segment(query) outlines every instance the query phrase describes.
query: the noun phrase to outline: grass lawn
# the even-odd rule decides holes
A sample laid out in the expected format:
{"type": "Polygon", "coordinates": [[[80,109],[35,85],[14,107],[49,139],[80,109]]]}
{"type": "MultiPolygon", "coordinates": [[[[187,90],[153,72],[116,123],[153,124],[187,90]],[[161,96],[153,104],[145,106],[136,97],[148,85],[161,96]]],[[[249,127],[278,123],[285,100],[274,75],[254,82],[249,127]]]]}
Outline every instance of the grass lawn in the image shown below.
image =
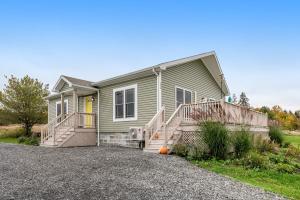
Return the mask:
{"type": "Polygon", "coordinates": [[[298,148],[300,148],[300,135],[284,135],[284,141],[289,142],[294,146],[298,148]]]}
{"type": "Polygon", "coordinates": [[[192,162],[198,166],[217,173],[228,176],[243,182],[256,186],[260,187],[266,190],[274,192],[293,199],[300,199],[300,174],[294,174],[280,173],[273,170],[262,170],[260,171],[252,169],[246,169],[240,166],[236,166],[232,164],[223,164],[225,162],[212,160],[213,161],[194,161],[192,162]]]}
{"type": "Polygon", "coordinates": [[[17,138],[0,138],[0,143],[10,143],[17,144],[17,138]]]}

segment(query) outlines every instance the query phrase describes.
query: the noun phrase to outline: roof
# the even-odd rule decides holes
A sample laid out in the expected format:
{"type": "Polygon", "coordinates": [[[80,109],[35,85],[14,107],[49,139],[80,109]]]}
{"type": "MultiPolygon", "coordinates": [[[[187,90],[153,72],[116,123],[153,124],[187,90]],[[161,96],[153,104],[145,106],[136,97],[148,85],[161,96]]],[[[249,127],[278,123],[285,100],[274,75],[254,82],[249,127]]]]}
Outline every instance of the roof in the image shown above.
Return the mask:
{"type": "Polygon", "coordinates": [[[95,89],[92,85],[93,82],[85,80],[72,77],[63,75],[61,75],[59,79],[55,85],[52,91],[57,92],[63,87],[64,83],[66,83],[71,87],[73,86],[78,87],[90,89],[95,89]]]}
{"type": "Polygon", "coordinates": [[[204,64],[215,80],[219,86],[220,88],[222,84],[222,90],[227,96],[230,92],[226,81],[218,60],[216,53],[213,51],[205,53],[204,53],[171,61],[162,63],[133,72],[118,76],[108,79],[97,82],[90,84],[93,86],[101,87],[121,82],[144,77],[154,74],[156,70],[165,70],[171,67],[178,66],[178,65],[198,60],[201,60],[204,64]]]}

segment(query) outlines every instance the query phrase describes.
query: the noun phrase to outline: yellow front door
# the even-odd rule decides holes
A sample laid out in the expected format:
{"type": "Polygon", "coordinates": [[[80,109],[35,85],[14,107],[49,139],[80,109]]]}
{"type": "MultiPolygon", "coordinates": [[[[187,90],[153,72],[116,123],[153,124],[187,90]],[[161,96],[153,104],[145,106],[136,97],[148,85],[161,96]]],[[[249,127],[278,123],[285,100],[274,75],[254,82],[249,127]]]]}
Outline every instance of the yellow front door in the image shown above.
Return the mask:
{"type": "MultiPolygon", "coordinates": [[[[85,113],[92,113],[92,97],[90,96],[86,97],[85,98],[85,113]]],[[[92,116],[90,115],[86,115],[85,118],[85,127],[87,127],[87,128],[92,126],[92,116]]]]}

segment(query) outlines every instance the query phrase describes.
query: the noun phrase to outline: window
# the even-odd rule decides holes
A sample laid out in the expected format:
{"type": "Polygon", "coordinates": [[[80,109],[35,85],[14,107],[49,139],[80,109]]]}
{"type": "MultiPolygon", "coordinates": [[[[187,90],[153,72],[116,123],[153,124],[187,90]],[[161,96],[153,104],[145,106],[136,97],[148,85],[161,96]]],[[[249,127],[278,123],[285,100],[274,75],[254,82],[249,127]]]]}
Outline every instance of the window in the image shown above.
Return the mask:
{"type": "MultiPolygon", "coordinates": [[[[61,101],[57,101],[59,102],[56,102],[56,116],[62,115],[61,114],[61,101]]],[[[64,114],[68,114],[68,100],[64,100],[64,114]]]]}
{"type": "Polygon", "coordinates": [[[124,121],[137,120],[137,85],[133,85],[125,87],[121,88],[115,89],[113,91],[113,121],[124,121]]]}
{"type": "Polygon", "coordinates": [[[176,108],[181,104],[191,104],[192,102],[192,92],[189,90],[187,90],[182,88],[176,87],[176,108]]]}

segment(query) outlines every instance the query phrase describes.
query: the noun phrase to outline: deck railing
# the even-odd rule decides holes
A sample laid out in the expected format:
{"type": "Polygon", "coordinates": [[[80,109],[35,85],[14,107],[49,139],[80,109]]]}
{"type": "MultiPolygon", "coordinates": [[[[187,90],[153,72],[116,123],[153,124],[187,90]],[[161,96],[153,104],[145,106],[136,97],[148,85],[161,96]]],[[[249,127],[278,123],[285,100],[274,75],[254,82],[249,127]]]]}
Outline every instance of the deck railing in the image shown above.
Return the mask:
{"type": "Polygon", "coordinates": [[[253,110],[253,109],[225,102],[226,101],[212,101],[214,102],[209,102],[183,105],[181,111],[183,116],[182,121],[187,123],[192,122],[192,123],[196,122],[215,121],[219,121],[228,124],[246,125],[253,126],[268,127],[268,118],[266,114],[253,110]]]}

